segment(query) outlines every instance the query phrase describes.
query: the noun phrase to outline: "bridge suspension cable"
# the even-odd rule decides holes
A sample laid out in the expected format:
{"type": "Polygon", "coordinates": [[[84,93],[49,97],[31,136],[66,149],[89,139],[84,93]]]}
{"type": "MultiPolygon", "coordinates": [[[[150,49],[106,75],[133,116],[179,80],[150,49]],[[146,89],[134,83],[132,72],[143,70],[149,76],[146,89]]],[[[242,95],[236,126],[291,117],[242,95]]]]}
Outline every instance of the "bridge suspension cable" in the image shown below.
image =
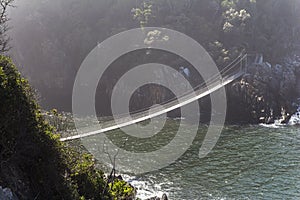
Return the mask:
{"type": "Polygon", "coordinates": [[[242,53],[228,65],[221,70],[219,74],[214,75],[204,82],[194,87],[192,91],[187,92],[178,97],[173,98],[161,103],[160,106],[151,107],[151,113],[149,113],[149,108],[144,108],[130,113],[122,114],[115,116],[113,120],[106,122],[100,124],[102,125],[101,129],[63,138],[60,139],[60,141],[66,141],[73,140],[95,135],[127,126],[150,119],[169,112],[173,110],[177,109],[190,103],[198,100],[203,97],[208,95],[213,92],[230,83],[241,76],[246,72],[248,64],[247,57],[248,59],[248,54],[242,53]],[[118,122],[116,125],[116,121],[118,122]]]}

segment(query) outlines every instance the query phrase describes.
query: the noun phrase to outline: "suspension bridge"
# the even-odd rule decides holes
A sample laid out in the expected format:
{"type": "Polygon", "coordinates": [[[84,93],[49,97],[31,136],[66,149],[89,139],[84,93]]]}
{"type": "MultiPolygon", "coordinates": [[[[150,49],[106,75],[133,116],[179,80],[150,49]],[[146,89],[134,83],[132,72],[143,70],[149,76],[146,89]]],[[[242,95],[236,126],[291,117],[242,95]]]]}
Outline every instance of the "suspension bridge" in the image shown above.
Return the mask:
{"type": "Polygon", "coordinates": [[[158,106],[152,108],[150,113],[148,108],[136,111],[128,116],[128,114],[124,116],[120,115],[116,118],[112,120],[107,122],[101,123],[101,129],[93,131],[88,131],[84,133],[79,134],[59,139],[62,141],[68,141],[96,135],[102,133],[114,130],[131,125],[153,118],[169,112],[179,108],[193,102],[198,100],[210,94],[227,85],[240,77],[247,72],[249,64],[257,63],[261,63],[263,58],[262,55],[256,54],[255,56],[244,53],[242,53],[228,65],[220,71],[220,73],[213,76],[201,84],[197,86],[191,91],[189,91],[182,95],[182,96],[171,99],[163,103],[158,106]]]}

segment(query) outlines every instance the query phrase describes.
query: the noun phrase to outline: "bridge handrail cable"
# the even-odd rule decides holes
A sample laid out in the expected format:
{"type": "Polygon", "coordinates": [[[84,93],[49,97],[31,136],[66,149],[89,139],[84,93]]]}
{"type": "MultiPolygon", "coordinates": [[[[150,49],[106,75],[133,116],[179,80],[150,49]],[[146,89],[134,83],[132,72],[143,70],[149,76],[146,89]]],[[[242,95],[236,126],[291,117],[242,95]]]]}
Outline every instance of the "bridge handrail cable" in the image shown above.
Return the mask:
{"type": "MultiPolygon", "coordinates": [[[[161,103],[160,106],[164,106],[165,108],[166,109],[178,104],[178,101],[181,100],[183,101],[195,96],[195,92],[196,93],[200,94],[208,90],[216,83],[220,84],[219,81],[225,79],[225,77],[231,77],[229,76],[233,74],[226,74],[236,67],[239,64],[241,64],[239,69],[242,70],[237,73],[235,70],[235,74],[242,73],[243,67],[243,61],[247,58],[247,54],[243,53],[242,53],[229,64],[221,70],[219,74],[216,74],[209,78],[209,79],[194,87],[192,91],[189,91],[185,93],[178,97],[175,97],[161,103]]],[[[149,110],[150,108],[144,108],[142,109],[136,110],[133,112],[115,115],[114,115],[112,120],[101,123],[102,127],[102,129],[115,125],[116,120],[120,121],[125,122],[131,119],[136,119],[148,116],[149,114],[149,110]]],[[[151,106],[151,112],[156,111],[153,113],[159,112],[162,110],[154,111],[161,108],[157,106],[155,107],[156,106],[152,107],[151,106]]],[[[69,139],[67,138],[73,138],[72,137],[62,138],[61,141],[65,141],[69,139]]]]}
{"type": "MultiPolygon", "coordinates": [[[[229,64],[227,66],[221,70],[219,74],[214,75],[205,81],[198,85],[194,87],[192,91],[188,91],[184,93],[180,96],[178,97],[174,97],[165,101],[160,103],[160,105],[164,105],[170,102],[177,100],[182,97],[188,95],[186,94],[194,93],[196,89],[199,89],[203,87],[208,86],[218,80],[229,71],[235,67],[248,55],[240,55],[236,58],[229,64]]],[[[136,110],[130,113],[132,115],[140,113],[145,111],[149,111],[150,107],[146,107],[148,108],[144,108],[136,110]]],[[[118,118],[120,117],[129,115],[127,114],[129,113],[123,113],[125,114],[120,114],[113,116],[118,118]]]]}

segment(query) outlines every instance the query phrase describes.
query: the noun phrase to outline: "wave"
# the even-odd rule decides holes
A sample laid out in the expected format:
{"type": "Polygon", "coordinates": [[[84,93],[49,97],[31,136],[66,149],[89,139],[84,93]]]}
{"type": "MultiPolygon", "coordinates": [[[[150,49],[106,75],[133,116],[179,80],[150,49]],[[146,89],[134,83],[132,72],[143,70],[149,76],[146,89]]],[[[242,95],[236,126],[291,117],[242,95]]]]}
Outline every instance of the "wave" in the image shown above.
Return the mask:
{"type": "Polygon", "coordinates": [[[289,121],[288,125],[297,126],[295,125],[300,125],[300,105],[297,111],[291,118],[289,121]]]}
{"type": "Polygon", "coordinates": [[[275,122],[271,124],[260,123],[259,125],[267,128],[282,128],[286,126],[286,125],[281,123],[281,120],[275,120],[275,122]]]}
{"type": "Polygon", "coordinates": [[[281,119],[275,120],[275,122],[271,124],[266,124],[264,123],[258,124],[264,127],[271,128],[283,128],[287,126],[299,126],[300,124],[300,105],[298,109],[297,109],[296,113],[292,115],[288,123],[287,124],[283,124],[281,119]]]}
{"type": "Polygon", "coordinates": [[[148,181],[140,180],[138,178],[123,174],[122,176],[126,182],[130,183],[133,186],[137,189],[137,198],[143,200],[148,199],[154,197],[162,197],[163,194],[166,194],[169,198],[169,194],[167,192],[163,192],[161,186],[161,184],[152,183],[148,181]]]}

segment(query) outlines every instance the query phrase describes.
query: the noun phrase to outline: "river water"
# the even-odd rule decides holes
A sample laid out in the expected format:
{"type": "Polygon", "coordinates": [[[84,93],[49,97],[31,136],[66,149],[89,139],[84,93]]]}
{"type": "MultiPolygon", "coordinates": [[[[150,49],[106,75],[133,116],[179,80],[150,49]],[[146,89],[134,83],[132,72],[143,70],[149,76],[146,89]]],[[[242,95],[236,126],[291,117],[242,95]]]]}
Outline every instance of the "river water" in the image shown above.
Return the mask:
{"type": "Polygon", "coordinates": [[[211,153],[205,159],[199,159],[198,154],[198,144],[193,145],[187,153],[173,164],[163,169],[136,177],[131,177],[130,179],[134,185],[141,189],[138,196],[144,198],[155,194],[159,195],[163,192],[167,193],[170,199],[300,199],[300,129],[296,127],[292,127],[286,126],[274,128],[261,126],[230,126],[225,128],[217,144],[211,153]]]}
{"type": "Polygon", "coordinates": [[[205,159],[199,159],[198,154],[199,148],[197,144],[193,145],[189,151],[172,165],[161,170],[153,172],[137,177],[131,178],[135,186],[140,187],[139,196],[143,198],[153,195],[153,192],[159,195],[163,192],[167,193],[170,199],[300,199],[300,129],[296,127],[283,127],[275,128],[259,126],[230,126],[225,128],[217,144],[211,153],[205,159]]]}
{"type": "MultiPolygon", "coordinates": [[[[189,150],[185,154],[172,164],[162,169],[137,176],[124,174],[124,177],[133,185],[138,188],[138,197],[144,199],[156,195],[160,196],[164,193],[168,194],[169,199],[177,200],[182,199],[190,200],[199,199],[300,199],[300,130],[299,126],[264,125],[238,126],[226,126],[223,131],[219,139],[217,144],[207,157],[200,159],[198,155],[201,142],[206,131],[207,127],[203,125],[199,129],[198,134],[189,150]]],[[[170,127],[174,127],[180,120],[168,120],[169,129],[165,129],[165,134],[172,134],[173,129],[170,127]]],[[[158,144],[166,144],[167,137],[157,137],[155,143],[158,144]]],[[[144,149],[152,144],[144,143],[139,148],[144,149]]],[[[188,135],[189,130],[188,128],[185,130],[188,135]]],[[[113,140],[118,140],[117,135],[113,140]]],[[[135,144],[138,149],[139,144],[135,144]]]]}

